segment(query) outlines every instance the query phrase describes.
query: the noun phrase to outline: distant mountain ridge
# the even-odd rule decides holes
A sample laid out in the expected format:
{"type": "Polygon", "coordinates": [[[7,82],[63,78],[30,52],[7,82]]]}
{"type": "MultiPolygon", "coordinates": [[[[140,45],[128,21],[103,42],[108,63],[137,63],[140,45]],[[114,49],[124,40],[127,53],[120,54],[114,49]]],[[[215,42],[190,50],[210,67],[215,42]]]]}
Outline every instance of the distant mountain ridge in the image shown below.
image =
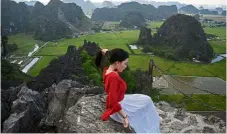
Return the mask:
{"type": "Polygon", "coordinates": [[[92,13],[93,11],[96,7],[91,1],[87,0],[88,1],[80,0],[61,0],[62,2],[67,3],[74,3],[81,7],[85,14],[92,13]]]}
{"type": "Polygon", "coordinates": [[[186,5],[188,6],[185,6],[179,9],[179,12],[182,13],[187,13],[194,14],[199,13],[199,8],[198,10],[195,6],[191,5],[186,5]]]}
{"type": "Polygon", "coordinates": [[[64,3],[59,0],[51,0],[45,7],[41,2],[37,2],[33,7],[28,6],[23,2],[16,3],[16,2],[8,0],[1,0],[2,8],[2,34],[6,35],[16,33],[25,32],[34,33],[36,39],[41,39],[39,40],[47,41],[59,39],[67,37],[76,36],[82,32],[89,31],[92,27],[91,21],[86,17],[81,8],[77,5],[73,3],[64,3]]]}
{"type": "Polygon", "coordinates": [[[112,8],[115,7],[115,3],[114,5],[111,1],[103,1],[102,3],[102,7],[112,8]]]}
{"type": "Polygon", "coordinates": [[[94,20],[114,21],[119,21],[123,19],[125,15],[129,13],[130,12],[138,12],[142,14],[145,19],[152,20],[160,20],[165,19],[173,15],[178,13],[177,7],[175,5],[169,6],[160,6],[157,8],[156,9],[153,5],[141,4],[137,2],[130,2],[126,3],[123,3],[115,8],[96,8],[92,15],[91,19],[94,20]]]}

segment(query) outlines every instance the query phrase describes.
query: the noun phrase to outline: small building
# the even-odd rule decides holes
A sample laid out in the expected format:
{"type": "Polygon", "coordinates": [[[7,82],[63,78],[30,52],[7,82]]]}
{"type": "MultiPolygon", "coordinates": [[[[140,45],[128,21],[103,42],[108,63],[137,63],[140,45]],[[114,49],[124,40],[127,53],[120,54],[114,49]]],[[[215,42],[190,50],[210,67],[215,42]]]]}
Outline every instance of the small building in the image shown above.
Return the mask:
{"type": "Polygon", "coordinates": [[[129,45],[131,49],[138,49],[136,45],[129,45]]]}

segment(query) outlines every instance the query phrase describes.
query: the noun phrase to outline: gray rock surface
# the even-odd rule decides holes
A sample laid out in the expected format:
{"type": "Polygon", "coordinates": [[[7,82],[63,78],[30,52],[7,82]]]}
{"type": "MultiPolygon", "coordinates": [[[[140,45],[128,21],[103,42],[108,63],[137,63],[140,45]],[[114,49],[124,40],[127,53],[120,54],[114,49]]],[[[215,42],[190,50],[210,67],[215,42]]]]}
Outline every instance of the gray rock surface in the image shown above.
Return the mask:
{"type": "MultiPolygon", "coordinates": [[[[105,107],[105,101],[106,95],[103,93],[104,89],[99,87],[90,87],[82,85],[75,81],[69,80],[64,80],[57,84],[54,84],[50,87],[45,89],[40,93],[30,90],[26,86],[22,86],[20,90],[13,93],[14,99],[15,99],[10,107],[10,116],[3,122],[3,132],[38,132],[77,133],[130,133],[134,131],[132,130],[126,129],[119,123],[111,119],[102,122],[101,117],[105,107]]],[[[224,121],[215,116],[211,116],[207,117],[196,114],[189,113],[183,109],[179,109],[172,107],[166,102],[162,101],[154,104],[160,117],[160,129],[162,133],[226,133],[226,125],[224,121]]],[[[7,107],[7,103],[4,103],[3,107],[7,107]]]]}
{"type": "Polygon", "coordinates": [[[171,107],[167,102],[164,102],[162,101],[155,104],[158,112],[160,116],[161,120],[160,128],[162,133],[225,133],[226,131],[226,123],[218,117],[212,116],[207,117],[196,114],[193,114],[188,112],[183,109],[179,109],[171,107]]]}
{"type": "Polygon", "coordinates": [[[44,114],[44,103],[42,100],[41,95],[37,92],[27,88],[26,86],[23,86],[20,90],[18,94],[17,93],[17,98],[13,103],[11,107],[11,113],[9,117],[4,121],[3,126],[3,132],[6,133],[13,133],[32,132],[38,132],[38,130],[37,125],[44,114]]]}

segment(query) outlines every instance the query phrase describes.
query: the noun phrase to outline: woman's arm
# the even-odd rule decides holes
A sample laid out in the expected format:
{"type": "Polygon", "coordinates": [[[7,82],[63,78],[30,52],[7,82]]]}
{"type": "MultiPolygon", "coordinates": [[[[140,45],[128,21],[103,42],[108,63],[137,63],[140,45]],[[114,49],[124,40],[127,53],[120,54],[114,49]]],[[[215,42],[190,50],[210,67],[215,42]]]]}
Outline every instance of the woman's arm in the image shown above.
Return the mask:
{"type": "Polygon", "coordinates": [[[122,118],[126,118],[127,117],[126,113],[122,110],[121,109],[118,113],[120,114],[122,118]]]}

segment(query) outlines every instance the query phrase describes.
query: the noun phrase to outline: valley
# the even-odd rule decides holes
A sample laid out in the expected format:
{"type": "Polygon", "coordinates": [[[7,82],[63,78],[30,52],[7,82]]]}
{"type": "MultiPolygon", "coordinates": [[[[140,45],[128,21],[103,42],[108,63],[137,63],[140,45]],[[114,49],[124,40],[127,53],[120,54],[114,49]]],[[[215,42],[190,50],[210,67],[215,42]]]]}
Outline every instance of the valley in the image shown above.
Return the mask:
{"type": "MultiPolygon", "coordinates": [[[[90,128],[90,123],[93,128],[88,130],[78,130],[78,122],[84,119],[77,110],[84,114],[90,112],[88,117],[96,113],[95,118],[99,118],[104,102],[100,96],[104,93],[102,68],[109,65],[107,57],[103,57],[100,69],[95,66],[95,55],[100,51],[100,47],[108,49],[121,48],[128,52],[129,56],[128,67],[120,75],[127,84],[126,94],[144,94],[150,96],[158,110],[161,121],[161,132],[213,132],[224,132],[227,128],[223,124],[226,120],[226,7],[210,8],[177,2],[159,2],[138,0],[130,2],[105,1],[97,4],[92,1],[78,0],[51,0],[45,4],[41,2],[24,2],[9,0],[2,0],[2,45],[2,63],[1,67],[2,93],[3,124],[4,132],[73,132],[110,132],[103,127],[107,127],[98,121],[95,127],[93,122],[85,122],[84,127],[90,128]],[[85,102],[93,105],[83,105],[85,102]],[[17,125],[18,122],[26,125],[17,125]],[[8,126],[13,126],[11,130],[8,126]],[[68,129],[69,125],[73,128],[68,129]],[[14,116],[19,114],[23,116],[14,116]]],[[[120,129],[112,131],[122,132],[120,125],[120,129]]]]}

